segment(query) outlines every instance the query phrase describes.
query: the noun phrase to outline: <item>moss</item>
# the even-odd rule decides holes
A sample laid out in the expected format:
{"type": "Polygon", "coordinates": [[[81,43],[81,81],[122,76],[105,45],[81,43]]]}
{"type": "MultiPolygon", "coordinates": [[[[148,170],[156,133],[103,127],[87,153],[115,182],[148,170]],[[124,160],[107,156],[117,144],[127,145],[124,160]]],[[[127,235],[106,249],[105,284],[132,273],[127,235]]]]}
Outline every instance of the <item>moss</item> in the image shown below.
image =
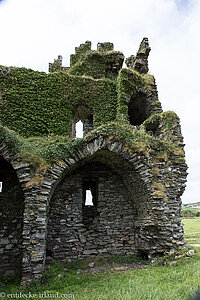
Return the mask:
{"type": "Polygon", "coordinates": [[[80,45],[80,46],[75,48],[76,53],[71,55],[70,58],[70,66],[72,66],[78,62],[80,60],[84,59],[84,58],[88,51],[89,53],[91,50],[91,43],[90,41],[86,41],[85,43],[80,45]]]}
{"type": "Polygon", "coordinates": [[[5,127],[0,123],[0,141],[4,140],[7,145],[8,149],[10,150],[11,154],[16,155],[20,150],[23,144],[22,140],[20,139],[19,135],[5,127]]]}
{"type": "Polygon", "coordinates": [[[161,151],[157,153],[155,161],[157,162],[162,161],[166,163],[167,163],[169,159],[168,154],[169,153],[165,151],[161,151]]]}
{"type": "Polygon", "coordinates": [[[172,111],[166,111],[168,112],[163,112],[161,115],[162,121],[164,126],[165,125],[168,131],[169,130],[170,130],[176,127],[176,124],[180,122],[180,120],[176,113],[172,111]]]}
{"type": "Polygon", "coordinates": [[[159,191],[163,191],[164,192],[165,191],[165,187],[160,183],[157,182],[153,182],[151,185],[152,188],[159,191]]]}
{"type": "MultiPolygon", "coordinates": [[[[184,153],[182,145],[179,141],[175,142],[169,138],[168,134],[161,140],[159,137],[153,136],[145,130],[145,125],[144,124],[138,129],[133,128],[133,126],[115,121],[112,122],[101,125],[81,139],[73,139],[66,136],[52,134],[45,137],[34,137],[24,138],[6,128],[1,125],[0,128],[0,140],[4,140],[13,155],[17,155],[21,159],[26,162],[28,162],[34,166],[34,172],[38,172],[39,168],[41,168],[39,173],[45,172],[46,168],[55,161],[69,158],[71,156],[86,143],[91,141],[100,136],[104,137],[110,140],[115,140],[120,141],[131,154],[133,151],[151,158],[153,163],[161,161],[167,163],[172,159],[176,159],[176,163],[183,163],[184,153]]],[[[144,122],[148,123],[149,119],[144,122]]],[[[160,119],[163,114],[160,114],[160,119]]]]}
{"type": "Polygon", "coordinates": [[[26,188],[31,187],[38,185],[42,185],[44,182],[44,177],[38,176],[39,175],[32,177],[29,182],[28,181],[25,185],[26,188]]]}
{"type": "Polygon", "coordinates": [[[130,100],[131,96],[131,95],[136,94],[139,89],[144,87],[144,81],[142,76],[137,72],[131,69],[121,69],[119,73],[117,87],[118,96],[117,113],[117,120],[120,122],[124,123],[129,124],[128,115],[128,104],[130,100]]]}
{"type": "Polygon", "coordinates": [[[121,69],[119,73],[117,87],[118,98],[117,111],[117,120],[123,123],[129,123],[128,109],[128,105],[130,101],[131,97],[135,97],[137,94],[142,92],[146,96],[147,94],[152,96],[150,100],[148,98],[149,113],[151,112],[152,114],[161,111],[161,106],[157,96],[157,91],[154,78],[151,74],[142,75],[136,71],[128,68],[129,69],[121,69]]]}
{"type": "Polygon", "coordinates": [[[159,169],[157,168],[153,168],[151,172],[153,176],[153,178],[157,178],[157,177],[159,174],[159,169]]]}
{"type": "Polygon", "coordinates": [[[153,195],[157,197],[160,197],[165,201],[169,200],[167,199],[166,190],[164,186],[160,183],[156,182],[153,182],[151,185],[151,186],[155,191],[154,190],[153,195]]]}
{"type": "Polygon", "coordinates": [[[184,163],[185,163],[185,157],[176,157],[175,160],[176,163],[181,163],[179,162],[184,163]]]}
{"type": "Polygon", "coordinates": [[[146,74],[143,76],[146,88],[150,90],[154,90],[155,83],[155,79],[154,76],[147,73],[148,74],[146,74]]]}

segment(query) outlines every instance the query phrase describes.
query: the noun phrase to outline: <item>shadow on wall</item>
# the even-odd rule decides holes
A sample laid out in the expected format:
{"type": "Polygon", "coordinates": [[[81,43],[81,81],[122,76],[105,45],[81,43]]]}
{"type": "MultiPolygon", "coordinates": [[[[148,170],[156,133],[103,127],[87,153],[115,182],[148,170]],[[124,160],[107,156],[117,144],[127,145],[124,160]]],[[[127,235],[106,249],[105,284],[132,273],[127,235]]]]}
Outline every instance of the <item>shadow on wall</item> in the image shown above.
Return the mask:
{"type": "Polygon", "coordinates": [[[5,276],[21,276],[22,268],[22,232],[23,222],[24,202],[24,198],[22,189],[19,182],[15,171],[11,165],[7,161],[0,157],[0,182],[2,182],[2,190],[0,193],[0,259],[0,277],[5,276]]]}

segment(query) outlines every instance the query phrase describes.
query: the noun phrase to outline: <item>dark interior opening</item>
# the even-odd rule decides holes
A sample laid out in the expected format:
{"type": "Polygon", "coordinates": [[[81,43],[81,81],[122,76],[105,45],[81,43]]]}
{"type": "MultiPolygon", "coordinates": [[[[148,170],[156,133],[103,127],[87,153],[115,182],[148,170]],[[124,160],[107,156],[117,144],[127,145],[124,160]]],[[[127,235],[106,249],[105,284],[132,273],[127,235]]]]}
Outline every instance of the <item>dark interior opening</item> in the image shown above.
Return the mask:
{"type": "Polygon", "coordinates": [[[86,135],[86,134],[94,129],[93,120],[94,122],[93,118],[93,114],[90,114],[84,119],[83,124],[84,135],[86,135]]]}
{"type": "Polygon", "coordinates": [[[156,135],[157,133],[158,135],[160,130],[159,129],[160,121],[158,120],[154,120],[150,122],[146,125],[146,131],[148,132],[152,132],[152,134],[156,135]]]}
{"type": "Polygon", "coordinates": [[[82,211],[83,223],[88,230],[92,224],[94,219],[97,215],[97,204],[98,192],[97,179],[85,179],[87,180],[83,180],[83,192],[82,207],[82,211]],[[88,191],[90,191],[91,195],[90,203],[88,203],[87,198],[88,191]]]}
{"type": "Polygon", "coordinates": [[[93,126],[93,114],[90,114],[88,117],[88,123],[93,126]]]}
{"type": "Polygon", "coordinates": [[[21,276],[22,262],[22,236],[23,222],[24,202],[24,198],[23,191],[19,182],[16,172],[11,165],[4,159],[0,156],[0,182],[2,182],[2,191],[0,194],[0,210],[1,214],[0,221],[0,242],[1,246],[0,261],[0,277],[5,276],[21,276]]]}
{"type": "Polygon", "coordinates": [[[128,105],[128,113],[130,124],[136,126],[136,125],[140,125],[144,122],[147,117],[146,98],[145,94],[141,92],[138,92],[136,96],[132,96],[128,105]]]}

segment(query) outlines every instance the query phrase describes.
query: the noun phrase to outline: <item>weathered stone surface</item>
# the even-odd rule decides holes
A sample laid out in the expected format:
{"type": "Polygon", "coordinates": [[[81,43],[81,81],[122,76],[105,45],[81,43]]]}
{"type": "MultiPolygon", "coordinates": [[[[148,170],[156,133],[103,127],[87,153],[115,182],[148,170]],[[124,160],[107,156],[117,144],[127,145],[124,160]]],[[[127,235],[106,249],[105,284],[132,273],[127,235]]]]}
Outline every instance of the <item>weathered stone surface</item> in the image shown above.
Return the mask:
{"type": "Polygon", "coordinates": [[[144,38],[141,43],[138,51],[136,56],[133,55],[126,59],[126,63],[127,67],[131,68],[137,71],[142,74],[144,74],[148,73],[148,59],[149,53],[151,49],[149,46],[149,43],[147,38],[144,38]]]}

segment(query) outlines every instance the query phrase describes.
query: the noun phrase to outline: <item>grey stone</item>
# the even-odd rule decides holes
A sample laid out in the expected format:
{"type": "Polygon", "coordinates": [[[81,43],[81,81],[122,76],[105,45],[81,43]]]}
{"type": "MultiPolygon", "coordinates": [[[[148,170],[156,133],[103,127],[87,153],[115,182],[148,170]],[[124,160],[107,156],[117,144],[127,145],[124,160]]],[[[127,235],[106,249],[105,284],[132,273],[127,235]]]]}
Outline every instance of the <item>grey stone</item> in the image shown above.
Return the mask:
{"type": "Polygon", "coordinates": [[[94,267],[95,263],[93,262],[91,262],[87,265],[91,268],[94,267]]]}

